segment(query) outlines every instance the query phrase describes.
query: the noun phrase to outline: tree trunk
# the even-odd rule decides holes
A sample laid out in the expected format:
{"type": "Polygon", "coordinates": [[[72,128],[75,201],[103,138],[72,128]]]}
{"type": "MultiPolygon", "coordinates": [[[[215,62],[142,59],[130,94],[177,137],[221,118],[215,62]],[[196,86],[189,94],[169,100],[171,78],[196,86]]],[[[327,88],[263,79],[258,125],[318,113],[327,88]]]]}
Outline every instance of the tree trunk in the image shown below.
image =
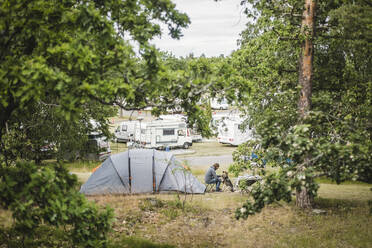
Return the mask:
{"type": "MultiPolygon", "coordinates": [[[[315,11],[316,5],[315,0],[305,0],[304,13],[303,11],[302,19],[301,32],[305,39],[301,47],[301,53],[299,71],[299,85],[301,86],[300,99],[299,97],[298,107],[300,122],[302,123],[311,108],[312,81],[313,75],[313,44],[312,40],[315,29],[314,27],[315,17],[315,11]]],[[[296,205],[301,208],[312,208],[312,201],[311,197],[308,193],[308,190],[304,187],[300,188],[302,189],[296,191],[296,205]]],[[[305,156],[303,165],[298,168],[300,172],[304,172],[307,166],[310,166],[310,156],[305,156]]]]}
{"type": "Polygon", "coordinates": [[[308,192],[307,188],[303,187],[302,186],[301,190],[296,191],[296,206],[303,209],[311,209],[313,204],[313,200],[311,196],[308,193],[308,192]]]}

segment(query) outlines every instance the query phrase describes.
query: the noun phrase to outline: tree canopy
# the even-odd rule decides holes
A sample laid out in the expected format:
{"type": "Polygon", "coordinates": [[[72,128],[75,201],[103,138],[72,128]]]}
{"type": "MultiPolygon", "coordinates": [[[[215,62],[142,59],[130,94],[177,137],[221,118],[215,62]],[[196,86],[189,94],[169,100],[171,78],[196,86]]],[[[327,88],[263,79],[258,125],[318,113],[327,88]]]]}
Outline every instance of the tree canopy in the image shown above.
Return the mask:
{"type": "Polygon", "coordinates": [[[151,0],[131,1],[95,1],[91,0],[83,1],[20,1],[13,0],[2,2],[0,11],[1,19],[0,24],[2,32],[0,42],[2,49],[0,56],[1,99],[0,106],[1,115],[0,124],[0,132],[4,133],[5,124],[12,116],[16,110],[26,110],[32,103],[41,101],[48,104],[55,104],[62,113],[69,119],[72,114],[84,111],[83,104],[91,100],[106,104],[122,104],[121,99],[125,99],[125,107],[132,108],[140,107],[148,101],[154,100],[157,87],[163,88],[153,80],[158,69],[155,49],[148,42],[155,36],[161,34],[160,26],[155,20],[167,24],[172,37],[176,38],[180,37],[181,28],[187,27],[189,20],[186,15],[175,10],[175,6],[170,0],[155,1],[151,0]],[[138,45],[138,53],[128,41],[132,41],[138,45]]]}
{"type": "Polygon", "coordinates": [[[231,170],[237,172],[251,167],[250,162],[242,160],[240,155],[248,155],[254,150],[274,166],[280,168],[274,173],[265,174],[264,183],[256,187],[253,192],[255,203],[247,202],[244,209],[249,211],[237,212],[237,217],[245,217],[259,210],[266,204],[282,199],[291,200],[290,193],[292,189],[306,189],[312,198],[316,196],[317,187],[314,177],[325,176],[331,178],[339,183],[348,179],[371,181],[372,143],[371,120],[371,37],[371,5],[364,1],[316,1],[314,34],[306,34],[301,23],[303,21],[304,1],[244,1],[250,4],[246,12],[254,20],[242,34],[240,49],[231,56],[234,65],[252,88],[252,93],[243,108],[249,116],[249,121],[255,129],[259,139],[241,147],[235,155],[236,160],[231,170]],[[307,38],[313,42],[313,68],[311,106],[305,118],[300,118],[298,107],[301,87],[298,83],[301,66],[299,62],[302,55],[301,46],[307,38]],[[299,170],[305,164],[305,170],[299,170]]]}
{"type": "Polygon", "coordinates": [[[99,120],[102,128],[107,127],[107,115],[112,114],[111,106],[116,104],[128,109],[140,109],[146,106],[164,104],[160,100],[167,88],[159,78],[161,65],[158,59],[159,54],[149,41],[156,36],[161,35],[160,23],[167,25],[170,35],[174,38],[180,38],[182,28],[188,27],[189,21],[187,15],[176,10],[175,5],[169,0],[143,0],[115,1],[86,0],[78,1],[71,0],[53,1],[31,0],[9,0],[0,2],[0,44],[2,48],[0,52],[0,184],[1,207],[11,210],[16,223],[14,231],[19,234],[28,235],[32,241],[32,233],[43,223],[66,228],[70,246],[95,247],[105,246],[107,234],[111,227],[112,211],[108,209],[103,211],[86,201],[83,196],[76,192],[77,182],[76,178],[60,165],[56,164],[36,166],[28,161],[34,159],[35,151],[46,142],[70,148],[72,143],[82,142],[87,130],[92,128],[87,125],[91,119],[99,120]]]}

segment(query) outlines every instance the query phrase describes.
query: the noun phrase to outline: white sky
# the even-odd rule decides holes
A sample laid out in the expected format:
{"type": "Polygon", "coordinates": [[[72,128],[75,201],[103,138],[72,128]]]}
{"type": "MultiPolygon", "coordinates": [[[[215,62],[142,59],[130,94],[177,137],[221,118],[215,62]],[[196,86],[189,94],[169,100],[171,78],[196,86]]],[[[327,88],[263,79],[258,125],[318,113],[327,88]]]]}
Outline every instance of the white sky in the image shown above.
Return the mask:
{"type": "Polygon", "coordinates": [[[187,14],[191,21],[189,27],[182,32],[184,36],[179,40],[172,40],[167,34],[169,30],[164,30],[163,38],[154,40],[154,44],[160,49],[170,52],[177,57],[182,56],[184,57],[191,53],[197,56],[204,54],[208,57],[223,55],[228,56],[232,51],[237,49],[237,41],[240,32],[244,30],[247,19],[243,12],[243,8],[240,4],[240,0],[224,0],[217,2],[213,0],[172,0],[176,5],[176,9],[187,14]]]}

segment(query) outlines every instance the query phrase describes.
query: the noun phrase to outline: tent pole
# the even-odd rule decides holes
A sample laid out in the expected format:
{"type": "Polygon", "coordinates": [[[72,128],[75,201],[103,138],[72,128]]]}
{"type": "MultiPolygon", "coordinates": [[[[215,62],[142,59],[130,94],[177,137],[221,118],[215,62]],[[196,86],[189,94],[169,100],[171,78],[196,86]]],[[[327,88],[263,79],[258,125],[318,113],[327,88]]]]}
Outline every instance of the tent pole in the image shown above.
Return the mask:
{"type": "Polygon", "coordinates": [[[170,162],[172,161],[173,155],[172,155],[170,159],[167,161],[167,165],[166,169],[165,169],[161,179],[159,183],[159,186],[157,190],[158,194],[160,191],[160,185],[161,185],[165,175],[168,169],[170,162]]]}
{"type": "Polygon", "coordinates": [[[132,192],[132,183],[131,168],[131,162],[129,154],[129,149],[128,152],[128,165],[129,181],[129,189],[131,195],[132,192]]]}
{"type": "Polygon", "coordinates": [[[117,169],[116,168],[111,159],[110,158],[111,162],[111,165],[114,169],[118,176],[124,188],[125,188],[125,184],[117,169]]]}
{"type": "Polygon", "coordinates": [[[155,168],[155,162],[154,155],[154,151],[153,149],[152,164],[152,173],[153,179],[152,177],[153,181],[153,193],[157,192],[156,191],[156,183],[155,170],[154,172],[155,168]]]}

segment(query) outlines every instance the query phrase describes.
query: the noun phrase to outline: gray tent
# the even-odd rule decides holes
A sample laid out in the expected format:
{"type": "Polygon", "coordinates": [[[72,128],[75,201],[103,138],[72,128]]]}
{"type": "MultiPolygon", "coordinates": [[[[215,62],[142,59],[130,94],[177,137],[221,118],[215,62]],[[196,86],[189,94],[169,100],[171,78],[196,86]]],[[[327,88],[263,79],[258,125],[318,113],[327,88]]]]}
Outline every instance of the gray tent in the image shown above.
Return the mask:
{"type": "Polygon", "coordinates": [[[168,152],[164,152],[151,149],[134,149],[118,154],[112,155],[102,163],[102,164],[90,177],[85,184],[82,185],[80,192],[86,195],[115,194],[156,193],[157,192],[176,191],[190,193],[204,193],[206,186],[201,183],[189,172],[184,170],[180,162],[175,159],[173,155],[168,152]]]}

